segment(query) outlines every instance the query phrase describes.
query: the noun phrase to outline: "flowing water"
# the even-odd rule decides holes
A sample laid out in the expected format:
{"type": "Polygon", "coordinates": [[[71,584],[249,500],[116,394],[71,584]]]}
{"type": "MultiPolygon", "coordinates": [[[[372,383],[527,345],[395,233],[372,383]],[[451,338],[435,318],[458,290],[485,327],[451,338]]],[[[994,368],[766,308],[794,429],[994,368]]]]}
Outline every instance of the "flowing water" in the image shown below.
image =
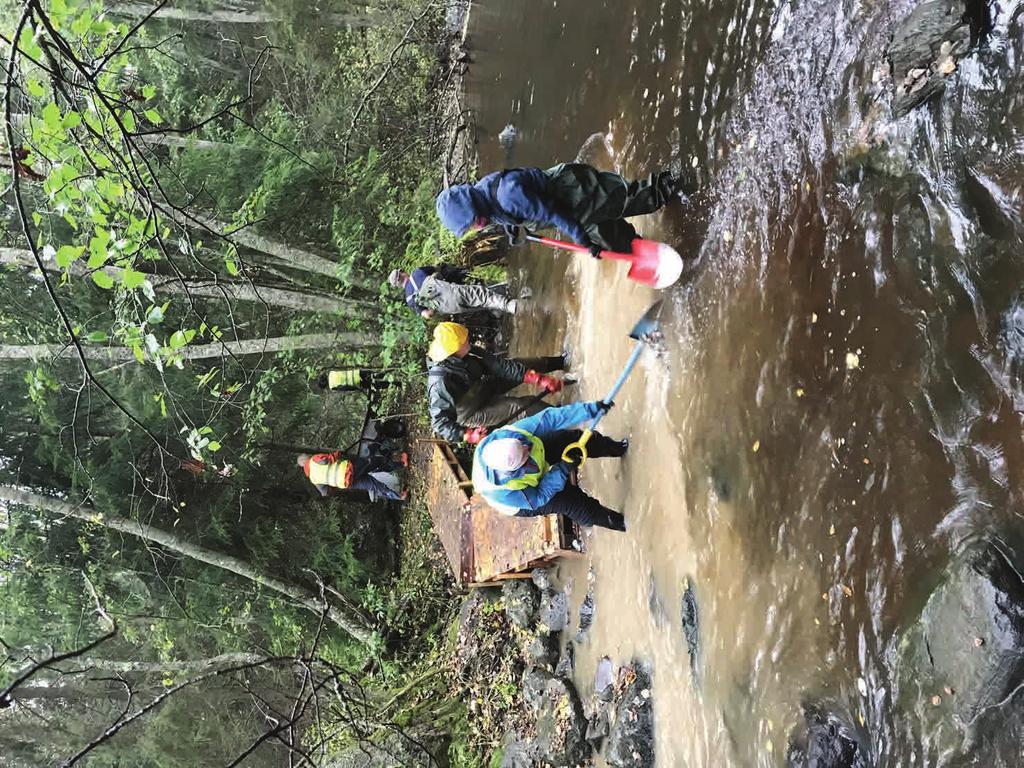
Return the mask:
{"type": "MultiPolygon", "coordinates": [[[[704,202],[673,206],[637,222],[644,234],[670,242],[699,263],[666,295],[664,355],[646,354],[602,429],[633,437],[628,459],[593,461],[583,471],[583,486],[626,514],[629,533],[593,532],[585,560],[560,567],[578,605],[592,569],[597,610],[588,641],[577,650],[577,681],[586,693],[602,654],[622,663],[642,658],[653,670],[658,766],[775,766],[784,764],[787,740],[806,700],[827,700],[862,724],[877,765],[1024,765],[1019,736],[1008,734],[986,753],[961,759],[934,738],[919,713],[899,708],[896,662],[899,631],[919,615],[923,599],[952,555],[985,531],[1023,523],[1024,374],[1024,2],[996,0],[989,37],[958,65],[942,97],[898,120],[872,115],[870,105],[888,86],[877,70],[895,30],[915,5],[911,0],[526,0],[500,3],[483,1],[471,21],[470,96],[480,118],[482,172],[509,165],[548,165],[572,159],[595,131],[607,140],[588,145],[593,161],[635,176],[663,167],[696,167],[705,181],[704,202]],[[686,580],[693,582],[700,610],[700,652],[692,671],[679,616],[686,580]],[[509,121],[518,129],[515,145],[498,144],[497,135],[509,121]],[[877,147],[864,155],[863,138],[876,138],[877,147]]],[[[518,319],[518,345],[552,353],[566,340],[587,399],[609,388],[631,349],[627,332],[655,295],[627,281],[620,266],[535,249],[518,256],[522,281],[534,288],[533,312],[518,319]]]]}

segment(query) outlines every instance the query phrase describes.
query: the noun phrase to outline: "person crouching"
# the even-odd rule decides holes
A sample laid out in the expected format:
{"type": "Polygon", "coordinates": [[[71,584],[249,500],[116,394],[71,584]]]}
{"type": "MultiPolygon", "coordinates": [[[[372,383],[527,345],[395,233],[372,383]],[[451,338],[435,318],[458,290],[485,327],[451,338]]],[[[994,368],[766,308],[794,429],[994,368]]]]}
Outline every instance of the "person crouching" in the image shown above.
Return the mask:
{"type": "MultiPolygon", "coordinates": [[[[569,481],[573,464],[562,459],[562,451],[581,437],[581,431],[572,428],[611,408],[609,403],[595,401],[548,408],[534,415],[497,429],[481,441],[475,450],[472,477],[474,487],[497,512],[510,516],[527,517],[549,514],[561,514],[581,525],[594,525],[618,531],[625,531],[625,522],[622,514],[606,507],[569,481]]],[[[595,431],[586,445],[591,458],[622,457],[628,449],[628,440],[615,440],[595,431]]]]}

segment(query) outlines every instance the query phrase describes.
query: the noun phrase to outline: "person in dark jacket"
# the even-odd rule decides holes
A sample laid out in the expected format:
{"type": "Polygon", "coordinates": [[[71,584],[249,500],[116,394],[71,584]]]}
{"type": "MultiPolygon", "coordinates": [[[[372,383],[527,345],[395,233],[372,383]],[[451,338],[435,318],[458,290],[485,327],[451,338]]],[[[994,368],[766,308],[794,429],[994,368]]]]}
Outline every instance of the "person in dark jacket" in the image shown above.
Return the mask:
{"type": "Polygon", "coordinates": [[[409,466],[407,457],[404,453],[400,462],[395,462],[388,456],[382,455],[370,458],[346,455],[338,451],[330,453],[299,454],[296,459],[297,464],[322,496],[327,497],[345,490],[362,490],[369,494],[371,501],[379,499],[405,500],[409,492],[401,489],[397,471],[401,467],[409,466]]]}
{"type": "Polygon", "coordinates": [[[482,310],[493,310],[515,315],[518,302],[482,285],[464,283],[466,270],[446,265],[426,266],[418,268],[410,274],[398,269],[393,270],[389,275],[389,285],[403,288],[406,305],[425,318],[430,318],[436,312],[445,315],[465,314],[482,310]]]}
{"type": "MultiPolygon", "coordinates": [[[[474,488],[500,514],[523,517],[551,514],[562,514],[581,525],[594,525],[618,531],[626,530],[623,515],[602,505],[599,501],[569,482],[574,465],[562,459],[562,453],[568,445],[581,439],[581,431],[572,428],[610,409],[611,403],[597,401],[575,403],[560,407],[552,407],[498,429],[483,439],[475,451],[472,475],[474,488]]],[[[586,445],[590,458],[623,457],[628,449],[628,440],[614,440],[594,431],[586,445]]]]}
{"type": "Polygon", "coordinates": [[[478,443],[487,432],[487,428],[505,422],[523,408],[525,413],[534,413],[546,407],[534,398],[509,396],[508,392],[522,383],[537,386],[549,393],[559,392],[564,384],[561,380],[546,374],[564,367],[564,356],[523,359],[501,358],[482,348],[469,345],[468,328],[457,323],[442,322],[435,329],[428,355],[433,362],[428,368],[428,405],[433,431],[450,442],[478,443]]]}
{"type": "Polygon", "coordinates": [[[442,223],[460,238],[470,230],[492,224],[503,226],[514,244],[522,243],[526,230],[552,227],[562,231],[577,243],[588,247],[593,255],[599,257],[601,250],[629,252],[638,232],[625,218],[658,211],[674,196],[692,187],[666,171],[652,174],[644,180],[628,181],[618,174],[600,171],[585,163],[568,163],[546,170],[535,168],[516,168],[488,174],[475,184],[459,184],[442,191],[436,199],[436,211],[442,223]]]}
{"type": "Polygon", "coordinates": [[[342,368],[329,370],[321,373],[312,381],[310,386],[315,390],[321,392],[329,391],[334,392],[364,392],[372,399],[379,393],[388,388],[400,385],[405,383],[396,381],[388,371],[363,368],[342,368]]]}

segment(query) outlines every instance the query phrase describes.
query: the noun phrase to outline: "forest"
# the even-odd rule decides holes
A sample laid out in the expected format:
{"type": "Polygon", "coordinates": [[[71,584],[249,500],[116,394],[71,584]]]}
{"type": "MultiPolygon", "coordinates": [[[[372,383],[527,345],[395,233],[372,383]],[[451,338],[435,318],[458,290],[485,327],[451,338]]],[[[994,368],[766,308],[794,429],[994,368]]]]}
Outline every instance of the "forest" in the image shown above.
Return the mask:
{"type": "Polygon", "coordinates": [[[347,754],[375,749],[412,754],[456,753],[465,713],[442,670],[453,596],[422,506],[386,507],[340,497],[322,501],[293,462],[296,450],[342,448],[357,439],[368,407],[362,395],[320,394],[309,385],[327,366],[367,366],[388,371],[401,383],[377,408],[397,413],[422,399],[423,324],[384,282],[388,271],[456,255],[457,241],[443,235],[432,208],[457,126],[440,106],[456,79],[448,5],[434,0],[270,0],[191,0],[187,3],[29,0],[3,3],[4,171],[0,298],[0,761],[7,766],[341,766],[347,754]]]}

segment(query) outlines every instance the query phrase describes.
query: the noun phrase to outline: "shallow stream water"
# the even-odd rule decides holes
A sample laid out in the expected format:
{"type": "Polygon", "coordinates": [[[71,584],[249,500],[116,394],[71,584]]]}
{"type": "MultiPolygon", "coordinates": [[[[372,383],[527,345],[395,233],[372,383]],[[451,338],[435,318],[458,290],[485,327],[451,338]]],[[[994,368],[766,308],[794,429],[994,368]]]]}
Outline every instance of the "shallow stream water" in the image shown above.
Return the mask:
{"type": "MultiPolygon", "coordinates": [[[[585,694],[603,654],[622,664],[640,658],[653,670],[658,766],[779,766],[804,701],[831,701],[864,726],[875,765],[1024,765],[1019,733],[1008,732],[988,750],[965,757],[933,737],[920,714],[899,709],[895,663],[898,632],[915,618],[943,566],[968,542],[997,527],[1022,526],[1024,370],[1024,2],[997,0],[990,36],[957,66],[943,95],[898,120],[870,116],[870,105],[886,87],[876,74],[892,35],[915,4],[910,0],[526,0],[500,3],[483,1],[471,18],[469,89],[481,128],[481,172],[513,165],[547,166],[574,158],[591,135],[585,159],[638,177],[662,167],[698,169],[705,191],[689,206],[678,204],[636,222],[645,235],[669,242],[697,264],[666,294],[664,354],[646,354],[601,429],[633,438],[628,459],[593,461],[583,471],[583,486],[626,514],[629,533],[593,532],[585,559],[559,568],[578,605],[593,574],[597,611],[587,642],[577,649],[577,682],[585,694]],[[700,610],[700,653],[692,670],[680,621],[682,590],[693,582],[700,610]],[[517,141],[499,145],[498,134],[508,122],[516,126],[517,141]],[[858,147],[865,135],[878,144],[867,156],[858,147]]],[[[533,309],[517,320],[517,345],[532,352],[572,351],[582,397],[597,398],[611,385],[630,351],[629,329],[656,295],[626,280],[621,266],[534,249],[516,255],[521,281],[534,290],[533,309]]]]}

